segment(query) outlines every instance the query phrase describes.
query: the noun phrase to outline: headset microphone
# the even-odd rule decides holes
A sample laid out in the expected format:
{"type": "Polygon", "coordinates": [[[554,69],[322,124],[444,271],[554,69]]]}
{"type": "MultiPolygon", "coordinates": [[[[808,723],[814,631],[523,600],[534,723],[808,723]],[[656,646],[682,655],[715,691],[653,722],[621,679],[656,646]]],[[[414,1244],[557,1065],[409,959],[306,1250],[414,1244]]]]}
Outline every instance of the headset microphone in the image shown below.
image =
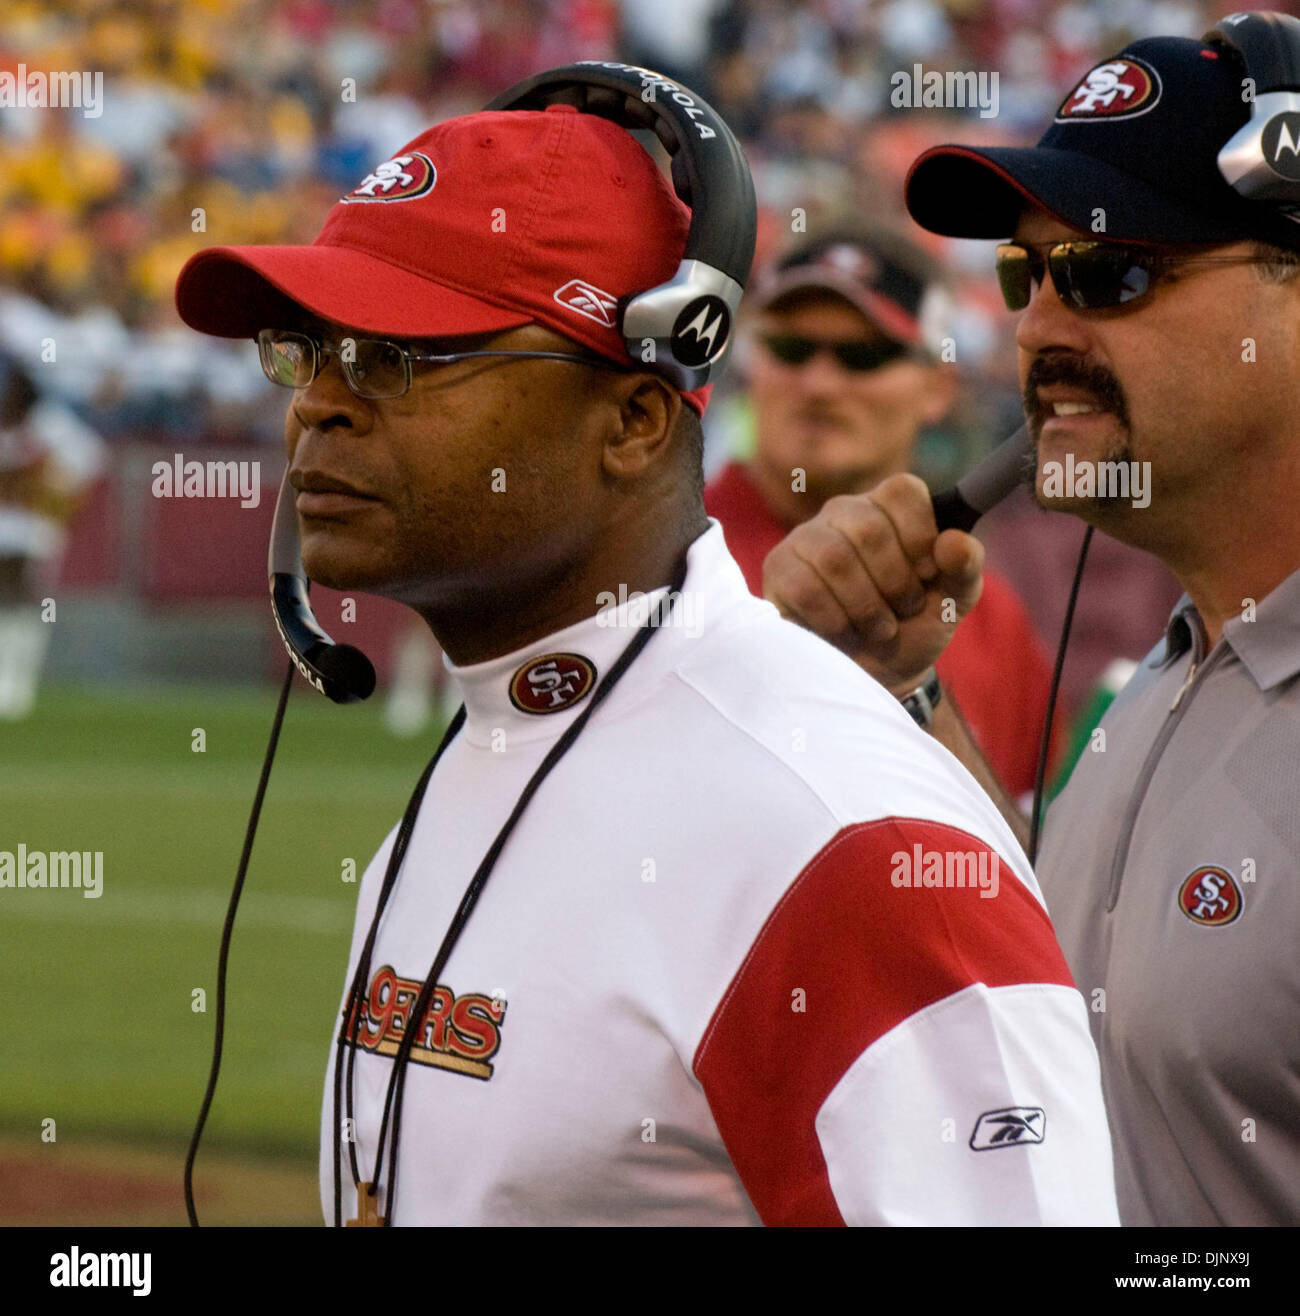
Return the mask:
{"type": "Polygon", "coordinates": [[[1000,444],[977,466],[965,475],[954,487],[932,496],[932,505],[938,531],[954,528],[969,532],[981,517],[1013,492],[1023,480],[1028,462],[1032,460],[1034,448],[1026,426],[1022,426],[1000,444]]]}
{"type": "MultiPolygon", "coordinates": [[[[954,528],[970,532],[982,516],[1011,494],[1023,481],[1034,459],[1035,447],[1026,424],[999,444],[988,456],[953,487],[932,496],[932,506],[938,531],[954,528]]],[[[1085,532],[1068,601],[1049,691],[1047,713],[1041,735],[1030,818],[1030,832],[1026,852],[1031,864],[1036,861],[1052,729],[1064,662],[1081,580],[1093,529],[1090,525],[1085,532]]]]}
{"type": "Polygon", "coordinates": [[[350,645],[335,643],[316,622],[308,600],[308,583],[301,560],[293,489],[286,472],[277,501],[268,556],[268,573],[273,615],[278,632],[296,668],[311,685],[337,703],[359,702],[368,698],[375,688],[376,676],[372,664],[361,651],[350,645]]]}

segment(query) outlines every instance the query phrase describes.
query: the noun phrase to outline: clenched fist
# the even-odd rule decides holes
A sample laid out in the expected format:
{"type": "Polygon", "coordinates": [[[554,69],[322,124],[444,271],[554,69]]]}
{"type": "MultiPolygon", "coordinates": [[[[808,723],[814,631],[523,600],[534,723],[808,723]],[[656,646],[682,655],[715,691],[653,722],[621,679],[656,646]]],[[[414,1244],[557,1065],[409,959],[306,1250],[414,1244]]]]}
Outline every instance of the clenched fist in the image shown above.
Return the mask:
{"type": "Polygon", "coordinates": [[[868,494],[832,497],[814,518],[794,529],[766,558],[763,571],[764,594],[783,615],[833,643],[897,696],[916,688],[948,643],[959,622],[977,603],[982,589],[983,546],[969,534],[952,528],[938,533],[926,484],[915,475],[901,474],[887,478],[868,494]]]}

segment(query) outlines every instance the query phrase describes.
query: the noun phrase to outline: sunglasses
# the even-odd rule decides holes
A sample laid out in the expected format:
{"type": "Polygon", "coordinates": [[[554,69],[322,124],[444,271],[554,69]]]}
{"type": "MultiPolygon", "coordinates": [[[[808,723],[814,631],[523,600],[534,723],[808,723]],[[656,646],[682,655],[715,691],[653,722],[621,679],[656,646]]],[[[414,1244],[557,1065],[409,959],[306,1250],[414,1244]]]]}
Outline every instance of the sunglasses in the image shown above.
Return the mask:
{"type": "Polygon", "coordinates": [[[328,344],[315,335],[291,330],[261,329],[257,336],[260,362],[267,379],[281,386],[295,389],[308,388],[329,356],[338,355],[347,386],[358,396],[369,399],[390,399],[402,396],[411,388],[413,362],[447,364],[475,358],[508,357],[573,361],[602,368],[619,368],[609,361],[572,354],[525,350],[482,350],[443,354],[421,354],[393,341],[359,337],[344,340],[343,345],[328,344]]]}
{"type": "Polygon", "coordinates": [[[791,334],[772,334],[761,337],[765,348],[778,360],[787,365],[803,365],[823,350],[829,350],[843,369],[853,372],[870,372],[910,354],[910,349],[906,345],[890,340],[873,341],[858,339],[836,340],[819,340],[791,334]]]}
{"type": "Polygon", "coordinates": [[[1161,277],[1180,267],[1192,265],[1219,266],[1266,263],[1267,257],[1251,256],[1175,255],[1148,249],[1093,241],[1074,241],[1038,247],[1012,243],[997,246],[995,270],[1007,309],[1018,312],[1028,305],[1034,288],[1042,283],[1045,271],[1050,271],[1055,290],[1062,303],[1077,309],[1103,309],[1124,305],[1147,295],[1161,277]]]}

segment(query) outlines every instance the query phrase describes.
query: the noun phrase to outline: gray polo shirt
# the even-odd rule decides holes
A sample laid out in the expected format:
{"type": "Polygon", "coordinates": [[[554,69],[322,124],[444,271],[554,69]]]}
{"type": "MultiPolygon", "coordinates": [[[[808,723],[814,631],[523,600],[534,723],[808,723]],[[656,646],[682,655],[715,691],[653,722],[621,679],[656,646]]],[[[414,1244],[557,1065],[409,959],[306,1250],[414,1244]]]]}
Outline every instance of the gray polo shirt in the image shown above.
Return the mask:
{"type": "Polygon", "coordinates": [[[1127,1225],[1300,1224],[1300,680],[1300,574],[1298,570],[1257,605],[1254,620],[1234,616],[1209,654],[1201,619],[1186,595],[1175,607],[1165,635],[1103,717],[1104,748],[1085,749],[1065,789],[1047,813],[1038,873],[1062,948],[1090,1010],[1112,1130],[1121,1221],[1127,1225]]]}

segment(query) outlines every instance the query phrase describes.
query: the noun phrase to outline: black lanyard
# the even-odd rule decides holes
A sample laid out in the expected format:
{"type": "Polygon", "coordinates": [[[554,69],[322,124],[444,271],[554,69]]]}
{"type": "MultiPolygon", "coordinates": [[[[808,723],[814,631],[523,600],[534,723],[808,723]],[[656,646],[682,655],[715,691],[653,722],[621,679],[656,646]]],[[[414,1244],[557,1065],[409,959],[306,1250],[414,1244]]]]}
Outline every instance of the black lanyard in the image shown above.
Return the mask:
{"type": "Polygon", "coordinates": [[[596,710],[670,614],[685,579],[684,561],[671,587],[657,601],[651,613],[595,690],[586,707],[554,744],[525,787],[467,887],[404,1026],[403,1035],[390,1072],[372,1178],[363,1184],[356,1156],[353,1079],[362,1009],[366,1002],[371,959],[382,916],[397,879],[429,783],[440,758],[466,720],[464,705],[458,710],[415,788],[396,836],[376,906],[344,1008],[343,1027],[337,1040],[333,1089],[334,1193],[334,1224],[342,1225],[341,1190],[341,1133],[339,1114],[345,1046],[351,1031],[353,1041],[346,1054],[348,1141],[352,1176],[357,1187],[359,1216],[364,1214],[360,1198],[364,1191],[377,1196],[390,1120],[392,1133],[388,1159],[388,1192],[383,1225],[392,1223],[396,1193],[398,1148],[407,1062],[446,963],[510,834],[542,782],[569,749],[596,710]]]}

